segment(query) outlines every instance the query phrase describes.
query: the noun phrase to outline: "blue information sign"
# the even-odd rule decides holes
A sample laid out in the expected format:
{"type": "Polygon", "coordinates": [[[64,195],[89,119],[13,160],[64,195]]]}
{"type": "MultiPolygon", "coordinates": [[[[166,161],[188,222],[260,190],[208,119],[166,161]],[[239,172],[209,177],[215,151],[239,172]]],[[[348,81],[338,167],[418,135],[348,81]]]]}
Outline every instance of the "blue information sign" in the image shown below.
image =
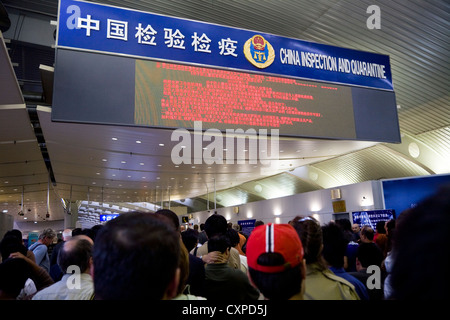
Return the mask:
{"type": "Polygon", "coordinates": [[[353,223],[359,224],[361,227],[365,225],[369,226],[375,230],[376,224],[380,221],[387,221],[391,219],[395,219],[395,210],[389,209],[384,210],[376,210],[364,211],[352,212],[352,217],[353,223]]]}
{"type": "Polygon", "coordinates": [[[100,222],[106,222],[116,218],[121,214],[100,214],[100,222]]]}
{"type": "Polygon", "coordinates": [[[250,219],[248,220],[239,220],[238,223],[241,227],[241,231],[248,236],[253,230],[255,226],[256,219],[250,219]]]}
{"type": "Polygon", "coordinates": [[[58,28],[57,48],[67,48],[86,51],[100,52],[149,59],[177,62],[276,75],[387,90],[393,91],[392,79],[389,56],[310,42],[264,33],[160,15],[134,10],[102,5],[89,2],[70,0],[60,0],[58,28]]]}

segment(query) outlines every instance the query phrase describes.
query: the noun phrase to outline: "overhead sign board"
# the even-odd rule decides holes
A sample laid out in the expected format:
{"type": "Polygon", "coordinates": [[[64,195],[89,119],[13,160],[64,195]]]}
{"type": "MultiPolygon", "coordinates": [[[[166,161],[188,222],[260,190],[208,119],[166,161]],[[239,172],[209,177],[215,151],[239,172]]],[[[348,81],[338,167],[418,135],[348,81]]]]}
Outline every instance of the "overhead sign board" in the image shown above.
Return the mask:
{"type": "Polygon", "coordinates": [[[57,47],[120,55],[223,68],[291,77],[310,80],[388,90],[393,90],[392,79],[389,56],[311,42],[264,33],[166,16],[134,10],[102,5],[90,2],[67,0],[60,0],[58,26],[57,47]]]}

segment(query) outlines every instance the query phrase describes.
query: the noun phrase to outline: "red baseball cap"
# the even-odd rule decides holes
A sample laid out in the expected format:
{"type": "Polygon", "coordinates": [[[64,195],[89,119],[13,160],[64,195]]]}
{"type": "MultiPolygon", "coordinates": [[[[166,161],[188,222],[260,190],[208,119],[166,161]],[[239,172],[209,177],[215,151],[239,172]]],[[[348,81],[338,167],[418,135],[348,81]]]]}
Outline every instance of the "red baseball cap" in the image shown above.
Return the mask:
{"type": "Polygon", "coordinates": [[[247,262],[249,267],[258,271],[269,273],[274,273],[281,272],[289,268],[299,265],[302,261],[304,253],[301,241],[295,229],[290,224],[275,224],[269,223],[255,228],[250,235],[247,242],[246,249],[247,262]],[[278,253],[282,255],[285,261],[284,265],[272,266],[267,266],[258,264],[258,259],[261,254],[269,252],[278,253]]]}

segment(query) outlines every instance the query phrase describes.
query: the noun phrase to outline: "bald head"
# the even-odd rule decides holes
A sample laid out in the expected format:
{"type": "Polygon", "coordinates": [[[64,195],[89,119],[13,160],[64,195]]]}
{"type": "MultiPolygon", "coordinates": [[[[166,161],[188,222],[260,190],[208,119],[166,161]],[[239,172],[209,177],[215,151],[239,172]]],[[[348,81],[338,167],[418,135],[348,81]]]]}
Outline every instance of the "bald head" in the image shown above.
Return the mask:
{"type": "Polygon", "coordinates": [[[93,242],[91,238],[87,236],[83,235],[79,235],[72,238],[65,242],[58,255],[58,264],[64,273],[66,273],[69,266],[74,265],[79,267],[82,273],[89,272],[92,261],[91,262],[92,254],[93,242]]]}

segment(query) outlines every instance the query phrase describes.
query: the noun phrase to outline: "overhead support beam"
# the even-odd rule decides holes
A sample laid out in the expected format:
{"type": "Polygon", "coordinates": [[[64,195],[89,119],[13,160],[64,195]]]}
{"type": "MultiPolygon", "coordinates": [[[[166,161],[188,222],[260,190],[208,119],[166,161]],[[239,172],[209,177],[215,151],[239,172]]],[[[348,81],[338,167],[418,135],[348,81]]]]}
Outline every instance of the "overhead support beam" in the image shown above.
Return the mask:
{"type": "Polygon", "coordinates": [[[419,166],[431,174],[437,174],[448,173],[450,170],[450,166],[449,162],[433,149],[422,142],[406,134],[402,134],[402,144],[388,144],[386,143],[381,145],[389,150],[419,166]]]}
{"type": "Polygon", "coordinates": [[[311,165],[305,165],[307,166],[302,166],[290,171],[285,172],[295,176],[300,179],[310,182],[316,185],[321,188],[330,188],[342,185],[342,183],[326,172],[315,167],[311,165]]]}

